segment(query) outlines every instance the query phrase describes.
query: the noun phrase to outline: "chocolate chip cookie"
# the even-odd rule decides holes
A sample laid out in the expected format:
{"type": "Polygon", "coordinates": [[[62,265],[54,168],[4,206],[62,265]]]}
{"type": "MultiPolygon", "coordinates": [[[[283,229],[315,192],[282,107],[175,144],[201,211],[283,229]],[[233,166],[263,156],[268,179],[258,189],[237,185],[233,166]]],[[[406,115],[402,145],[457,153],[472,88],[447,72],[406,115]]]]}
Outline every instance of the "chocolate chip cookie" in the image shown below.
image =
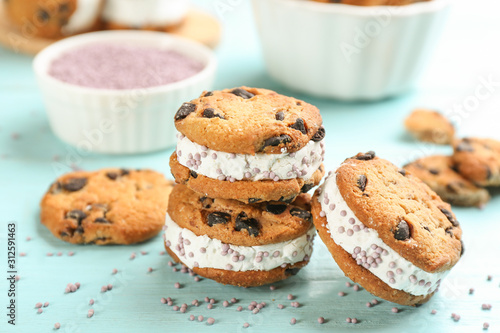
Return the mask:
{"type": "Polygon", "coordinates": [[[50,187],[41,202],[41,222],[57,237],[70,243],[103,245],[110,244],[130,244],[144,241],[153,237],[159,233],[164,223],[169,194],[173,186],[172,182],[165,179],[163,175],[150,170],[104,169],[96,171],[78,171],[66,174],[57,179],[50,187]]]}
{"type": "Polygon", "coordinates": [[[454,155],[453,153],[454,168],[463,176],[473,182],[481,186],[500,186],[500,142],[492,139],[474,138],[464,138],[454,143],[454,155]]]}
{"type": "Polygon", "coordinates": [[[324,142],[325,132],[318,109],[310,104],[263,89],[241,87],[221,91],[205,92],[198,98],[181,106],[175,116],[175,125],[179,131],[176,150],[169,161],[176,182],[185,184],[192,189],[209,197],[234,199],[246,202],[279,200],[290,203],[301,192],[306,192],[314,186],[318,184],[323,175],[324,142]]]}
{"type": "Polygon", "coordinates": [[[367,152],[348,159],[333,173],[329,175],[322,186],[316,191],[312,203],[312,211],[314,222],[320,236],[327,246],[337,263],[347,276],[364,287],[368,291],[377,296],[403,305],[416,305],[426,302],[434,293],[450,269],[457,263],[463,251],[461,238],[462,232],[458,222],[449,205],[441,200],[428,186],[408,172],[399,169],[388,161],[375,157],[375,152],[367,152]]]}
{"type": "Polygon", "coordinates": [[[348,5],[367,6],[397,6],[406,5],[417,2],[430,1],[428,0],[311,0],[313,1],[327,3],[344,4],[348,5]]]}
{"type": "Polygon", "coordinates": [[[406,129],[420,141],[428,142],[445,145],[453,142],[455,131],[454,126],[450,123],[448,119],[438,112],[436,111],[424,109],[416,109],[409,115],[405,121],[406,129]]]}
{"type": "Polygon", "coordinates": [[[198,274],[224,284],[249,287],[275,282],[296,274],[308,262],[312,252],[312,244],[315,232],[310,211],[310,194],[301,194],[289,205],[278,202],[247,204],[234,200],[208,198],[193,191],[184,185],[177,185],[171,193],[165,225],[165,245],[168,252],[176,261],[181,262],[198,274]]]}
{"type": "Polygon", "coordinates": [[[487,190],[479,187],[462,176],[453,169],[454,165],[452,157],[440,155],[435,155],[421,158],[404,166],[405,170],[410,172],[415,176],[419,178],[433,190],[445,201],[453,205],[462,206],[483,206],[490,200],[490,196],[487,190]]]}

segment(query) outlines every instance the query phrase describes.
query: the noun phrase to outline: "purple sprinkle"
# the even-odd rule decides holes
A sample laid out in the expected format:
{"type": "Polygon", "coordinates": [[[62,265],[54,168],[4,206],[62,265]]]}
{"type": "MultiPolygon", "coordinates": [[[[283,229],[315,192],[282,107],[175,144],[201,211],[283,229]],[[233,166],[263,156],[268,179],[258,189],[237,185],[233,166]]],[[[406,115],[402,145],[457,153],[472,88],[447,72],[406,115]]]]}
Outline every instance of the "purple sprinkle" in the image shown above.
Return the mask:
{"type": "Polygon", "coordinates": [[[357,318],[352,318],[351,321],[351,323],[356,324],[358,322],[357,318]]]}
{"type": "Polygon", "coordinates": [[[195,317],[194,315],[190,315],[189,318],[190,321],[194,321],[195,317]]]}
{"type": "Polygon", "coordinates": [[[197,275],[195,278],[194,276],[194,281],[197,282],[201,281],[200,280],[200,279],[197,275]]]}
{"type": "Polygon", "coordinates": [[[354,292],[355,291],[359,291],[360,289],[360,288],[356,283],[353,287],[354,292]]]}
{"type": "Polygon", "coordinates": [[[345,292],[340,291],[339,293],[338,291],[338,296],[342,297],[346,295],[345,292]]]}
{"type": "Polygon", "coordinates": [[[245,322],[243,325],[244,328],[248,328],[250,326],[249,323],[245,322]]]}
{"type": "Polygon", "coordinates": [[[213,325],[215,323],[215,319],[211,317],[210,316],[207,320],[207,324],[209,325],[213,325]]]}
{"type": "Polygon", "coordinates": [[[175,311],[179,311],[180,309],[180,307],[178,306],[173,306],[172,310],[173,309],[175,311]]]}
{"type": "Polygon", "coordinates": [[[149,273],[153,272],[153,268],[151,267],[149,267],[148,270],[149,273]]]}
{"type": "Polygon", "coordinates": [[[112,271],[113,276],[115,273],[116,275],[118,271],[115,267],[112,271]]]}
{"type": "Polygon", "coordinates": [[[164,304],[168,303],[167,302],[166,298],[162,297],[161,299],[161,303],[164,304]]]}
{"type": "Polygon", "coordinates": [[[238,306],[236,310],[240,312],[241,310],[242,312],[243,308],[242,306],[238,306]]]}
{"type": "Polygon", "coordinates": [[[60,329],[61,325],[61,324],[57,322],[57,323],[54,324],[54,329],[60,329]]]}
{"type": "Polygon", "coordinates": [[[89,305],[93,306],[91,305],[94,305],[94,300],[92,299],[90,299],[89,304],[89,305]]]}
{"type": "Polygon", "coordinates": [[[226,299],[224,302],[223,300],[223,305],[224,307],[228,307],[229,305],[229,303],[226,299]]]}
{"type": "Polygon", "coordinates": [[[253,314],[255,314],[259,313],[260,309],[258,308],[254,308],[252,311],[253,314]]]}
{"type": "Polygon", "coordinates": [[[35,304],[35,308],[37,308],[37,309],[42,307],[44,305],[40,302],[39,302],[35,304]]]}
{"type": "Polygon", "coordinates": [[[101,289],[102,294],[103,293],[107,291],[108,290],[107,286],[102,286],[101,289]]]}
{"type": "Polygon", "coordinates": [[[199,315],[197,319],[198,319],[199,322],[202,322],[204,318],[202,315],[199,315]]]}
{"type": "Polygon", "coordinates": [[[210,304],[215,304],[215,299],[211,298],[210,300],[210,304]]]}
{"type": "Polygon", "coordinates": [[[213,308],[213,304],[208,304],[207,307],[207,309],[212,309],[213,308]]]}
{"type": "Polygon", "coordinates": [[[291,294],[290,293],[287,297],[288,300],[293,300],[294,298],[295,297],[291,294]]]}
{"type": "Polygon", "coordinates": [[[433,309],[431,312],[431,314],[435,315],[437,312],[437,310],[433,309]]]}
{"type": "Polygon", "coordinates": [[[399,311],[399,309],[395,307],[394,307],[390,310],[394,313],[398,313],[399,311]]]}
{"type": "Polygon", "coordinates": [[[233,303],[233,304],[238,302],[238,300],[237,299],[233,297],[234,298],[231,298],[230,302],[233,303]]]}
{"type": "Polygon", "coordinates": [[[282,304],[278,304],[278,308],[281,309],[285,308],[284,307],[284,305],[282,304]]]}
{"type": "Polygon", "coordinates": [[[180,289],[181,287],[180,283],[178,282],[177,281],[174,285],[174,286],[176,289],[180,289]]]}
{"type": "Polygon", "coordinates": [[[112,290],[113,286],[112,284],[108,284],[107,286],[107,290],[112,290]]]}
{"type": "Polygon", "coordinates": [[[483,325],[483,330],[488,330],[489,326],[490,326],[488,322],[484,322],[483,325]]]}
{"type": "Polygon", "coordinates": [[[297,324],[296,323],[296,318],[291,318],[290,324],[293,325],[297,324]]]}
{"type": "Polygon", "coordinates": [[[43,307],[48,307],[49,306],[49,302],[45,302],[43,305],[43,307]]]}
{"type": "Polygon", "coordinates": [[[347,317],[346,320],[347,323],[351,323],[352,321],[353,320],[349,317],[347,317]]]}
{"type": "Polygon", "coordinates": [[[88,319],[89,318],[93,317],[94,313],[94,310],[93,309],[89,309],[87,315],[88,319]]]}
{"type": "Polygon", "coordinates": [[[324,317],[319,317],[317,320],[319,324],[323,324],[325,321],[324,317]]]}

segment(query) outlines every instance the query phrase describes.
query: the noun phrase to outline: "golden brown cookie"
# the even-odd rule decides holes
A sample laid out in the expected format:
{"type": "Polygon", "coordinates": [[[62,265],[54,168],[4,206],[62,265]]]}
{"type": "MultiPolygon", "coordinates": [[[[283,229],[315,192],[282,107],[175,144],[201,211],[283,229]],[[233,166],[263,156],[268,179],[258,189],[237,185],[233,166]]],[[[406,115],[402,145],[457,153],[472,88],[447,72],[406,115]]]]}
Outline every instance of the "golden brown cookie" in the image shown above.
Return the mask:
{"type": "Polygon", "coordinates": [[[302,194],[290,205],[277,202],[245,204],[235,200],[211,199],[198,194],[184,185],[178,185],[173,190],[170,196],[165,228],[165,246],[175,260],[181,262],[201,275],[221,283],[242,286],[256,286],[281,280],[297,273],[302,266],[306,265],[312,252],[312,242],[315,234],[310,211],[310,195],[302,194]]]}
{"type": "Polygon", "coordinates": [[[400,304],[413,305],[427,301],[439,286],[442,280],[459,259],[462,253],[461,229],[449,205],[441,200],[430,188],[409,172],[402,171],[386,160],[376,158],[373,151],[346,159],[335,173],[330,175],[316,192],[312,204],[313,219],[321,237],[346,275],[375,295],[400,304]]]}
{"type": "Polygon", "coordinates": [[[466,138],[455,141],[453,158],[454,164],[454,168],[463,176],[473,182],[481,186],[500,186],[500,142],[492,139],[472,138],[466,138]]]}
{"type": "Polygon", "coordinates": [[[130,244],[144,241],[155,236],[162,228],[168,203],[168,197],[173,186],[172,182],[167,180],[159,173],[149,170],[104,169],[96,171],[78,171],[66,174],[57,179],[50,187],[41,202],[41,222],[57,237],[70,243],[103,245],[110,244],[130,244]]]}
{"type": "Polygon", "coordinates": [[[455,129],[448,119],[438,112],[432,110],[422,109],[416,109],[406,118],[405,123],[406,129],[420,141],[429,142],[439,144],[450,144],[454,141],[455,129]]]}
{"type": "Polygon", "coordinates": [[[253,181],[245,180],[230,182],[232,181],[223,181],[204,176],[180,164],[177,160],[177,156],[174,152],[170,159],[170,163],[171,171],[177,183],[186,185],[193,190],[206,196],[217,198],[232,199],[248,203],[252,203],[262,201],[272,201],[291,202],[301,193],[306,193],[315,186],[318,185],[324,175],[324,166],[322,165],[313,173],[312,177],[306,180],[299,178],[275,181],[273,180],[253,181]]]}
{"type": "Polygon", "coordinates": [[[424,182],[433,190],[445,201],[453,205],[462,206],[483,206],[491,199],[488,191],[473,184],[458,173],[453,169],[454,163],[451,156],[435,155],[421,158],[404,166],[404,169],[410,172],[424,182]]]}
{"type": "Polygon", "coordinates": [[[284,152],[292,153],[298,151],[314,138],[323,139],[324,131],[319,110],[311,104],[264,89],[244,87],[240,87],[219,91],[205,92],[198,98],[182,105],[175,115],[175,125],[178,131],[194,142],[207,148],[228,153],[253,155],[257,153],[274,154],[280,154],[284,152]]]}
{"type": "Polygon", "coordinates": [[[21,31],[25,37],[59,38],[79,33],[91,31],[95,30],[100,24],[99,15],[102,9],[103,4],[102,0],[10,0],[4,3],[7,17],[11,23],[21,31]]]}

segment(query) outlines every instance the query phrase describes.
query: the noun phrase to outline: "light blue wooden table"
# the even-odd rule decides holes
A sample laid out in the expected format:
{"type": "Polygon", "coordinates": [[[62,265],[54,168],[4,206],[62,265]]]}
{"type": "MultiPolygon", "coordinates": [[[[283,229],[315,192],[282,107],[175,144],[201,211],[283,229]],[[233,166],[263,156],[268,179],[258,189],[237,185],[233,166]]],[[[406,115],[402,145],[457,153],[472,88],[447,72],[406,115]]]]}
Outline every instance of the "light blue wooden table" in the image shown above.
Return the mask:
{"type": "MultiPolygon", "coordinates": [[[[61,332],[280,332],[288,331],[427,332],[482,332],[483,321],[491,323],[490,332],[500,332],[500,267],[499,263],[500,199],[498,192],[485,209],[454,209],[464,229],[465,255],[443,284],[439,293],[427,304],[419,308],[398,307],[402,312],[395,314],[390,311],[394,304],[385,302],[368,309],[364,303],[375,298],[364,290],[356,292],[345,286],[346,279],[318,238],[310,264],[295,277],[277,284],[273,292],[267,287],[244,289],[219,285],[206,279],[196,283],[188,274],[174,273],[167,263],[169,258],[158,253],[163,250],[161,236],[138,246],[74,246],[55,239],[39,221],[39,200],[51,182],[74,163],[85,170],[113,166],[156,169],[169,175],[168,160],[171,150],[151,154],[128,156],[89,155],[72,161],[72,150],[51,133],[31,67],[32,57],[15,54],[0,48],[0,282],[0,332],[51,332],[56,321],[61,323],[61,332]],[[16,221],[18,251],[27,253],[26,257],[17,257],[17,268],[21,279],[17,283],[17,326],[7,325],[6,241],[8,221],[16,221]],[[179,305],[208,296],[218,301],[211,311],[204,302],[182,314],[160,303],[160,298],[169,296],[179,305]],[[256,315],[245,309],[252,300],[264,301],[269,305],[256,315]],[[190,314],[216,318],[214,326],[187,320],[190,314]],[[65,285],[81,282],[81,287],[76,293],[64,294],[65,285]],[[42,314],[37,314],[34,305],[38,302],[50,302],[42,314]],[[293,309],[286,297],[292,292],[301,307],[293,309]],[[87,320],[88,302],[93,297],[95,316],[87,320]],[[222,301],[234,297],[240,300],[238,304],[223,308],[222,301]],[[109,283],[115,287],[103,295],[99,288],[109,283]],[[355,325],[345,323],[346,317],[356,317],[360,322],[355,325]],[[462,316],[458,323],[450,318],[452,311],[462,316]],[[483,303],[493,304],[490,311],[480,310],[483,303]],[[319,316],[327,318],[324,325],[316,323],[319,316]],[[54,165],[54,156],[59,156],[62,165],[54,165]],[[174,282],[181,282],[183,289],[174,289],[174,282]],[[293,316],[298,320],[295,326],[288,324],[293,316]],[[236,305],[242,305],[245,310],[237,313],[236,305]],[[135,260],[128,259],[133,252],[138,253],[135,260]],[[340,290],[348,294],[344,297],[336,296],[340,290]],[[282,311],[276,307],[280,302],[286,306],[282,311]],[[246,321],[251,325],[247,330],[241,327],[246,321]],[[111,275],[112,268],[118,268],[119,274],[111,275]],[[47,252],[64,254],[46,257],[47,252]],[[475,293],[469,296],[468,289],[474,287],[475,293]],[[438,314],[430,315],[431,309],[436,309],[438,314]],[[155,269],[151,274],[147,272],[149,266],[155,269]],[[487,281],[487,275],[493,275],[492,281],[487,281]]],[[[466,104],[483,78],[500,82],[500,50],[498,46],[500,23],[497,18],[499,7],[486,0],[475,1],[457,0],[443,39],[418,89],[404,96],[375,103],[343,103],[312,98],[286,90],[267,76],[261,56],[249,6],[246,1],[217,0],[203,5],[212,10],[218,10],[225,28],[224,39],[217,51],[220,64],[216,88],[244,85],[269,88],[310,102],[320,107],[327,130],[327,170],[333,169],[345,158],[358,152],[373,149],[380,155],[400,165],[418,156],[440,152],[448,153],[449,149],[415,142],[404,133],[402,121],[410,109],[419,105],[434,107],[452,113],[459,126],[459,134],[486,135],[499,138],[500,87],[494,87],[490,97],[481,101],[477,107],[460,110],[453,105],[466,104]]]]}

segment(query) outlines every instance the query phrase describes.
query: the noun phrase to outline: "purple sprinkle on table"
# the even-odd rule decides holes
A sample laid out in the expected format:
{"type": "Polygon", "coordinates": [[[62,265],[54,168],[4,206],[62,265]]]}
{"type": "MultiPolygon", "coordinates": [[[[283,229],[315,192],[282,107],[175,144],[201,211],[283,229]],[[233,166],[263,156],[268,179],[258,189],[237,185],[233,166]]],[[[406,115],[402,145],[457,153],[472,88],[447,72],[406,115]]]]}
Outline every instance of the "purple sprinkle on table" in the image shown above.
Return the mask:
{"type": "Polygon", "coordinates": [[[75,285],[77,289],[79,289],[81,285],[79,282],[77,282],[73,285],[75,285]]]}
{"type": "Polygon", "coordinates": [[[30,241],[32,238],[28,236],[27,238],[26,236],[26,241],[30,241]]]}
{"type": "Polygon", "coordinates": [[[256,306],[258,309],[262,309],[264,306],[261,304],[259,304],[256,306]]]}
{"type": "Polygon", "coordinates": [[[88,319],[89,318],[93,317],[94,313],[94,310],[93,309],[89,309],[87,315],[88,319]]]}
{"type": "Polygon", "coordinates": [[[296,323],[296,318],[291,318],[290,324],[293,325],[297,324],[296,323]]]}
{"type": "Polygon", "coordinates": [[[94,299],[90,299],[89,304],[89,305],[93,306],[91,305],[94,305],[94,299]]]}
{"type": "Polygon", "coordinates": [[[470,288],[469,291],[469,295],[472,295],[474,292],[474,288],[470,288]]]}
{"type": "Polygon", "coordinates": [[[491,310],[492,306],[491,304],[482,304],[482,310],[491,310]]]}
{"type": "Polygon", "coordinates": [[[371,302],[372,305],[376,305],[380,302],[376,299],[373,299],[371,302]]]}
{"type": "Polygon", "coordinates": [[[437,312],[437,310],[433,309],[431,312],[431,314],[435,315],[437,312]]]}
{"type": "Polygon", "coordinates": [[[60,329],[61,325],[61,324],[57,322],[57,323],[54,324],[54,329],[60,329]]]}
{"type": "Polygon", "coordinates": [[[207,306],[207,309],[212,309],[213,307],[213,305],[209,303],[207,306]]]}
{"type": "Polygon", "coordinates": [[[277,288],[273,285],[272,285],[268,288],[272,291],[273,291],[277,288]]]}
{"type": "Polygon", "coordinates": [[[113,276],[115,273],[116,275],[118,271],[115,267],[112,271],[113,276]]]}
{"type": "Polygon", "coordinates": [[[164,304],[168,303],[167,302],[167,299],[163,297],[161,299],[161,303],[164,304]]]}
{"type": "Polygon", "coordinates": [[[62,252],[58,252],[57,255],[58,256],[62,256],[62,252]]]}
{"type": "Polygon", "coordinates": [[[199,282],[200,280],[201,279],[197,276],[195,276],[194,279],[195,282],[199,282]]]}
{"type": "Polygon", "coordinates": [[[148,273],[149,273],[153,272],[153,268],[151,267],[148,268],[148,273]]]}
{"type": "Polygon", "coordinates": [[[277,308],[278,306],[278,309],[284,309],[284,305],[282,304],[278,304],[277,308]]]}
{"type": "Polygon", "coordinates": [[[242,306],[238,306],[236,310],[239,312],[243,310],[243,307],[242,306]]]}
{"type": "Polygon", "coordinates": [[[74,254],[74,252],[73,251],[69,251],[68,254],[68,256],[73,256],[74,254]]]}
{"type": "Polygon", "coordinates": [[[293,300],[294,298],[295,297],[291,294],[290,293],[287,297],[288,300],[293,300]]]}
{"type": "Polygon", "coordinates": [[[43,305],[43,307],[48,307],[49,306],[49,302],[45,302],[43,305]]]}
{"type": "Polygon", "coordinates": [[[175,311],[179,311],[180,309],[180,307],[178,306],[173,306],[172,310],[173,309],[175,311]]]}
{"type": "Polygon", "coordinates": [[[208,296],[204,298],[204,301],[208,303],[209,301],[210,303],[210,300],[208,296]]]}
{"type": "Polygon", "coordinates": [[[345,285],[346,287],[350,287],[353,285],[349,282],[346,282],[345,285]]]}
{"type": "Polygon", "coordinates": [[[207,324],[209,325],[213,325],[215,323],[215,319],[211,317],[210,316],[207,320],[207,324]]]}
{"type": "Polygon", "coordinates": [[[50,257],[53,256],[53,253],[49,252],[46,254],[46,255],[50,257]]]}
{"type": "Polygon", "coordinates": [[[18,275],[15,276],[15,281],[19,281],[20,280],[20,276],[18,275]]]}
{"type": "Polygon", "coordinates": [[[370,308],[371,306],[372,308],[372,304],[369,302],[367,302],[366,305],[366,307],[370,308]]]}
{"type": "Polygon", "coordinates": [[[483,330],[488,330],[489,326],[490,326],[488,322],[484,322],[486,323],[483,323],[483,330]]]}
{"type": "Polygon", "coordinates": [[[360,289],[360,288],[356,283],[353,287],[354,292],[355,291],[359,291],[360,289]]]}
{"type": "Polygon", "coordinates": [[[324,317],[319,317],[317,320],[319,324],[323,324],[325,321],[324,317]]]}
{"type": "Polygon", "coordinates": [[[184,313],[188,310],[185,308],[181,307],[180,312],[182,313],[184,313]]]}
{"type": "Polygon", "coordinates": [[[399,311],[399,309],[395,307],[394,307],[390,310],[394,313],[398,313],[399,311]]]}
{"type": "Polygon", "coordinates": [[[180,289],[181,287],[180,283],[178,282],[177,281],[174,285],[174,286],[176,289],[180,289]]]}
{"type": "Polygon", "coordinates": [[[194,321],[195,317],[194,315],[190,315],[189,318],[190,321],[194,321]]]}
{"type": "Polygon", "coordinates": [[[102,286],[101,288],[101,292],[104,293],[108,290],[107,286],[102,286]]]}
{"type": "Polygon", "coordinates": [[[351,323],[356,324],[358,322],[357,318],[352,318],[351,321],[351,323]]]}
{"type": "Polygon", "coordinates": [[[347,317],[346,320],[347,323],[351,323],[352,321],[353,320],[349,317],[347,317]]]}
{"type": "Polygon", "coordinates": [[[342,297],[346,295],[346,293],[341,291],[339,293],[338,291],[338,296],[342,297]]]}
{"type": "Polygon", "coordinates": [[[487,277],[487,281],[491,281],[493,277],[491,276],[493,275],[488,275],[487,277]]]}
{"type": "Polygon", "coordinates": [[[210,300],[210,304],[215,304],[215,299],[211,298],[210,300]]]}
{"type": "Polygon", "coordinates": [[[202,315],[199,315],[197,319],[198,319],[199,322],[202,322],[204,318],[202,315]]]}
{"type": "Polygon", "coordinates": [[[245,322],[243,325],[244,328],[248,328],[250,326],[248,322],[245,322]]]}
{"type": "Polygon", "coordinates": [[[234,298],[231,298],[230,302],[234,304],[235,303],[239,301],[237,299],[233,297],[234,298]]]}
{"type": "Polygon", "coordinates": [[[20,251],[19,256],[23,257],[27,255],[26,254],[25,252],[21,252],[20,251]]]}
{"type": "Polygon", "coordinates": [[[226,299],[223,303],[224,308],[225,307],[228,307],[229,305],[229,303],[226,299]]]}
{"type": "Polygon", "coordinates": [[[38,308],[37,313],[40,314],[44,311],[40,308],[38,308]]]}

